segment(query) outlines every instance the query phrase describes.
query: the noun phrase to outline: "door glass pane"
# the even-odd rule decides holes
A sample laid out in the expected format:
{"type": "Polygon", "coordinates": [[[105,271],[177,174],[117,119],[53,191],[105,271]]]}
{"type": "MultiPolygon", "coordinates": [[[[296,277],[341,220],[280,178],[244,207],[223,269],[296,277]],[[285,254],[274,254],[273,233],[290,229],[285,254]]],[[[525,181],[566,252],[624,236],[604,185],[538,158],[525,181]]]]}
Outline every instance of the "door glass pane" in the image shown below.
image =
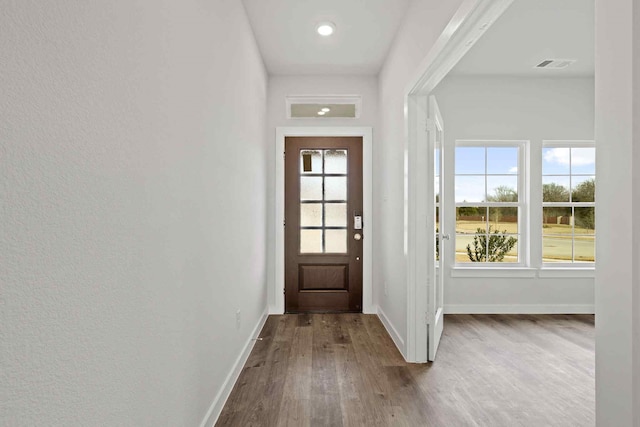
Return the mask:
{"type": "Polygon", "coordinates": [[[322,151],[318,150],[300,150],[300,172],[303,174],[322,174],[322,151]]]}
{"type": "Polygon", "coordinates": [[[300,200],[315,200],[322,201],[322,177],[311,177],[302,176],[300,179],[300,200]]]}
{"type": "Polygon", "coordinates": [[[338,200],[347,200],[347,177],[325,177],[325,200],[329,201],[338,200]]]}
{"type": "Polygon", "coordinates": [[[325,230],[325,253],[347,253],[347,230],[325,230]]]}
{"type": "Polygon", "coordinates": [[[300,230],[300,253],[322,253],[322,230],[306,230],[302,229],[304,230],[300,230]]]}
{"type": "Polygon", "coordinates": [[[567,176],[543,176],[543,202],[569,202],[570,189],[570,178],[567,176]]]}
{"type": "Polygon", "coordinates": [[[300,226],[304,227],[315,226],[322,226],[322,221],[323,217],[322,210],[322,203],[313,203],[311,204],[301,204],[300,209],[301,214],[300,221],[300,226]]]}
{"type": "Polygon", "coordinates": [[[326,203],[325,206],[325,225],[335,227],[347,227],[347,205],[344,203],[326,203]]]}
{"type": "Polygon", "coordinates": [[[329,174],[347,174],[347,150],[324,150],[325,160],[325,169],[324,173],[329,174]]]}

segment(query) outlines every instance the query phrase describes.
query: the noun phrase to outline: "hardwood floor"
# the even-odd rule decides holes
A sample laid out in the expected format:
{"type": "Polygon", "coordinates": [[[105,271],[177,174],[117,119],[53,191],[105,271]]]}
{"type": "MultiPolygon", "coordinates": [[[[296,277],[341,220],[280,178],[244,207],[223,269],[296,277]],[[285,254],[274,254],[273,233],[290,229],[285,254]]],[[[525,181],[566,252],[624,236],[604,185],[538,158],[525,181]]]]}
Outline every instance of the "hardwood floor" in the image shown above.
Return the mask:
{"type": "Polygon", "coordinates": [[[380,321],[375,315],[348,314],[314,314],[270,316],[250,357],[216,425],[221,426],[510,426],[591,426],[595,425],[594,344],[594,318],[586,315],[446,315],[445,329],[436,362],[423,365],[405,363],[380,321]]]}

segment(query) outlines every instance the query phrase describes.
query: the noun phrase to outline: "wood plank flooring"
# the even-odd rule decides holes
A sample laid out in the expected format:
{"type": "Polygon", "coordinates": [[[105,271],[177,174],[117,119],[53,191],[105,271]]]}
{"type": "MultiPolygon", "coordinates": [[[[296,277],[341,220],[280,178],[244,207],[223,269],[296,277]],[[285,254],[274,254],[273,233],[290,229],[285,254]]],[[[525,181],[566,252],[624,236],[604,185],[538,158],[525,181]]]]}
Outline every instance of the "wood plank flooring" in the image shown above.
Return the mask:
{"type": "Polygon", "coordinates": [[[264,339],[257,342],[215,426],[288,426],[292,427],[341,426],[590,426],[595,425],[594,344],[594,319],[587,315],[446,315],[445,328],[436,362],[422,365],[405,363],[377,316],[357,314],[271,315],[259,336],[264,339]]]}

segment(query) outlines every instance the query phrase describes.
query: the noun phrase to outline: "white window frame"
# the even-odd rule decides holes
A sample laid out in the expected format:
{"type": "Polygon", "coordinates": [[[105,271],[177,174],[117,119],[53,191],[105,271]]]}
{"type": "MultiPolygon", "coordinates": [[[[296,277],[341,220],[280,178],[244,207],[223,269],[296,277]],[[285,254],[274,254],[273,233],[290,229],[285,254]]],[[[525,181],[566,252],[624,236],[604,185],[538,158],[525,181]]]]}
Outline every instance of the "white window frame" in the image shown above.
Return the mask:
{"type": "MultiPolygon", "coordinates": [[[[453,205],[452,214],[448,216],[453,227],[453,243],[451,247],[451,256],[453,268],[459,270],[473,269],[510,270],[527,268],[530,264],[530,253],[529,212],[530,208],[529,187],[530,178],[529,173],[529,154],[530,140],[456,140],[453,152],[452,174],[454,184],[453,205]],[[518,190],[519,199],[516,205],[497,202],[477,202],[461,203],[455,202],[455,178],[457,174],[455,168],[455,156],[457,147],[513,147],[518,148],[518,175],[518,190]],[[506,207],[518,206],[518,240],[517,245],[518,263],[498,262],[485,262],[479,263],[469,262],[461,263],[456,261],[456,251],[455,253],[457,235],[455,231],[456,223],[456,209],[463,206],[506,207]]],[[[486,161],[485,157],[485,177],[486,175],[486,161]]]]}
{"type": "MultiPolygon", "coordinates": [[[[575,260],[570,262],[544,262],[542,249],[540,253],[541,276],[544,275],[543,271],[572,270],[595,270],[595,262],[575,262],[575,260]]],[[[541,162],[543,162],[543,154],[545,149],[550,148],[595,148],[595,141],[591,140],[543,140],[540,155],[541,162]]],[[[544,173],[541,163],[540,172],[540,188],[541,212],[544,207],[595,207],[596,202],[561,202],[557,203],[553,202],[544,202],[542,198],[543,182],[544,173]]],[[[539,230],[541,250],[543,244],[543,223],[541,221],[539,230]]],[[[597,225],[594,231],[594,250],[597,237],[597,225]]],[[[572,236],[572,246],[575,241],[575,233],[572,236]]],[[[595,172],[594,173],[597,187],[597,176],[595,172]]],[[[570,168],[570,180],[572,176],[570,168]]],[[[575,258],[573,252],[571,257],[575,258]]]]}

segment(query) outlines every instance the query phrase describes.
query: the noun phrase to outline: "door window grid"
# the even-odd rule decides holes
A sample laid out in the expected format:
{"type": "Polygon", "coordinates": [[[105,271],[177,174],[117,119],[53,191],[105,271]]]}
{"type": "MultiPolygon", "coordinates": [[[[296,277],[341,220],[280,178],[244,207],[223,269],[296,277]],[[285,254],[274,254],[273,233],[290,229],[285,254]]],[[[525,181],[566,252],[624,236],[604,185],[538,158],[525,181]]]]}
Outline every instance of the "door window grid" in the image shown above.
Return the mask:
{"type": "Polygon", "coordinates": [[[548,143],[543,145],[542,153],[543,163],[542,173],[543,211],[542,238],[543,245],[542,252],[542,264],[574,263],[595,263],[595,240],[596,236],[595,223],[595,150],[593,143],[587,144],[548,143]]]}
{"type": "Polygon", "coordinates": [[[519,249],[523,247],[522,240],[523,233],[518,230],[524,206],[522,169],[523,162],[522,144],[456,142],[455,166],[455,202],[456,210],[455,263],[473,263],[477,265],[505,262],[520,264],[524,257],[519,249]]]}
{"type": "Polygon", "coordinates": [[[300,151],[300,180],[301,184],[300,199],[300,253],[347,253],[347,220],[348,193],[347,178],[348,174],[347,165],[348,153],[346,149],[335,149],[315,150],[305,149],[300,151]]]}

